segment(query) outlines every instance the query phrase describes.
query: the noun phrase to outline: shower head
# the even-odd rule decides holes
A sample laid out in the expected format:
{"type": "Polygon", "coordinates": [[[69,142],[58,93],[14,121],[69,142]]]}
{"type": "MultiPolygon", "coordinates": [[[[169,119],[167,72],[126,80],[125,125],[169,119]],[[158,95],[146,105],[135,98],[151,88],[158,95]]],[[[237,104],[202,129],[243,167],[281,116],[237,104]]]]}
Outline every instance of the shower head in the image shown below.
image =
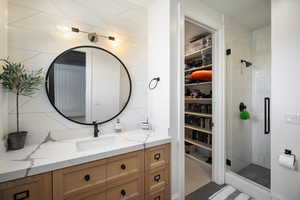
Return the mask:
{"type": "Polygon", "coordinates": [[[241,60],[241,63],[244,63],[246,67],[248,67],[252,66],[252,63],[245,60],[241,60]]]}

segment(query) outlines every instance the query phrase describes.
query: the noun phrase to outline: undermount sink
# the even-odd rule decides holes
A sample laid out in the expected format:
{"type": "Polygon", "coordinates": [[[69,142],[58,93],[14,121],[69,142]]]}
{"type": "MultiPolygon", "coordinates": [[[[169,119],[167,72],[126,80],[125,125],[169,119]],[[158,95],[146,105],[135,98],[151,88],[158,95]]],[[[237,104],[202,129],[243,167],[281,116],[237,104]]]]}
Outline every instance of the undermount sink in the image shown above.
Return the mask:
{"type": "Polygon", "coordinates": [[[85,151],[90,150],[104,148],[102,149],[111,148],[118,146],[127,145],[125,144],[133,143],[118,135],[104,135],[96,138],[93,138],[76,142],[76,146],[78,151],[85,151]]]}

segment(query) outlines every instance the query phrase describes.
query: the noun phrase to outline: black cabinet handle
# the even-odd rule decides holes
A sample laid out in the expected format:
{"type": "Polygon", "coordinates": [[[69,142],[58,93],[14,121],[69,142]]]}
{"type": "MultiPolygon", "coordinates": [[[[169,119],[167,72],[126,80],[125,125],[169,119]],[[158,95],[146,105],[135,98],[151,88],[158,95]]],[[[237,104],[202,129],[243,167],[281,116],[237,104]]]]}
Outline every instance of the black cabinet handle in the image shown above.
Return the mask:
{"type": "Polygon", "coordinates": [[[126,165],[124,164],[122,164],[121,167],[122,170],[125,170],[126,169],[126,165]]]}
{"type": "Polygon", "coordinates": [[[158,161],[159,160],[160,160],[161,155],[159,154],[161,153],[157,153],[154,155],[154,159],[158,161]]]}
{"type": "Polygon", "coordinates": [[[30,193],[29,190],[27,190],[17,193],[14,194],[14,200],[24,200],[30,197],[30,193]]]}
{"type": "Polygon", "coordinates": [[[90,175],[88,174],[84,176],[85,181],[89,181],[90,179],[90,175]]]}
{"type": "Polygon", "coordinates": [[[161,177],[159,176],[161,175],[157,175],[155,176],[154,177],[154,181],[159,182],[161,177]]]}
{"type": "Polygon", "coordinates": [[[265,97],[264,102],[264,130],[265,134],[269,134],[270,132],[270,99],[269,97],[265,97]]]}
{"type": "Polygon", "coordinates": [[[124,196],[126,195],[126,192],[123,188],[121,191],[121,195],[124,196]]]}

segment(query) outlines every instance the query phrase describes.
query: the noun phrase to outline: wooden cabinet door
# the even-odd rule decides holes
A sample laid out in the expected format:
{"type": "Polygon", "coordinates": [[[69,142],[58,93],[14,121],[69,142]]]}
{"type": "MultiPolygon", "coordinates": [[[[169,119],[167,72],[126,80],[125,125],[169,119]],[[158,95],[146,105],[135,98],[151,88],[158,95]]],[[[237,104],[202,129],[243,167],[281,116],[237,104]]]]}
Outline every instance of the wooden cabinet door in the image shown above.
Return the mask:
{"type": "Polygon", "coordinates": [[[147,171],[145,175],[145,193],[149,193],[152,192],[157,191],[163,188],[168,188],[169,182],[169,166],[167,165],[162,167],[147,171]]]}
{"type": "Polygon", "coordinates": [[[144,200],[144,181],[143,174],[136,174],[130,178],[124,179],[119,181],[119,183],[115,183],[111,185],[107,191],[107,200],[144,200]]]}
{"type": "Polygon", "coordinates": [[[92,194],[99,193],[106,190],[106,159],[96,161],[80,165],[62,169],[53,172],[53,192],[54,200],[63,200],[68,199],[83,198],[87,193],[92,194]]]}
{"type": "Polygon", "coordinates": [[[36,175],[38,176],[33,176],[4,183],[0,184],[0,199],[3,200],[52,200],[52,178],[51,173],[45,173],[47,174],[36,175]]]}
{"type": "Polygon", "coordinates": [[[115,182],[117,182],[121,180],[129,178],[134,175],[138,173],[139,174],[143,172],[144,170],[144,151],[135,151],[137,152],[133,152],[118,156],[113,157],[108,159],[107,164],[107,184],[109,185],[115,182]]]}
{"type": "Polygon", "coordinates": [[[145,165],[146,170],[151,170],[159,167],[168,165],[169,164],[170,156],[170,145],[168,144],[164,144],[166,145],[162,145],[148,149],[147,148],[146,153],[145,161],[146,167],[145,165]]]}

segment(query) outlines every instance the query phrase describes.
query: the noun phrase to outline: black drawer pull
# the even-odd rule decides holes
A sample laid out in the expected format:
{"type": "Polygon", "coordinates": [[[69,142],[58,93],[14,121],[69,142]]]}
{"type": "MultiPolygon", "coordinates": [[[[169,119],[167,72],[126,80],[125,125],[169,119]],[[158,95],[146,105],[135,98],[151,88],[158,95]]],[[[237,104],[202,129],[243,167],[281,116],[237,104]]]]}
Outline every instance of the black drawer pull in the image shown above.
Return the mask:
{"type": "Polygon", "coordinates": [[[24,200],[30,197],[30,193],[29,190],[25,190],[27,191],[24,191],[17,193],[14,194],[14,200],[24,200]]]}
{"type": "Polygon", "coordinates": [[[159,176],[161,175],[157,175],[155,176],[154,177],[154,181],[159,182],[161,177],[159,176]]]}
{"type": "Polygon", "coordinates": [[[158,196],[153,199],[155,200],[160,200],[161,199],[160,196],[158,196]]]}
{"type": "Polygon", "coordinates": [[[126,192],[123,188],[121,191],[121,195],[124,196],[126,195],[126,192]]]}
{"type": "Polygon", "coordinates": [[[122,164],[121,167],[122,170],[125,170],[126,169],[126,165],[124,164],[122,164]]]}
{"type": "Polygon", "coordinates": [[[89,174],[88,174],[84,176],[85,181],[89,181],[91,178],[89,174]]]}
{"type": "Polygon", "coordinates": [[[161,155],[159,154],[161,153],[157,153],[154,155],[154,159],[158,161],[159,160],[160,160],[161,155]]]}

